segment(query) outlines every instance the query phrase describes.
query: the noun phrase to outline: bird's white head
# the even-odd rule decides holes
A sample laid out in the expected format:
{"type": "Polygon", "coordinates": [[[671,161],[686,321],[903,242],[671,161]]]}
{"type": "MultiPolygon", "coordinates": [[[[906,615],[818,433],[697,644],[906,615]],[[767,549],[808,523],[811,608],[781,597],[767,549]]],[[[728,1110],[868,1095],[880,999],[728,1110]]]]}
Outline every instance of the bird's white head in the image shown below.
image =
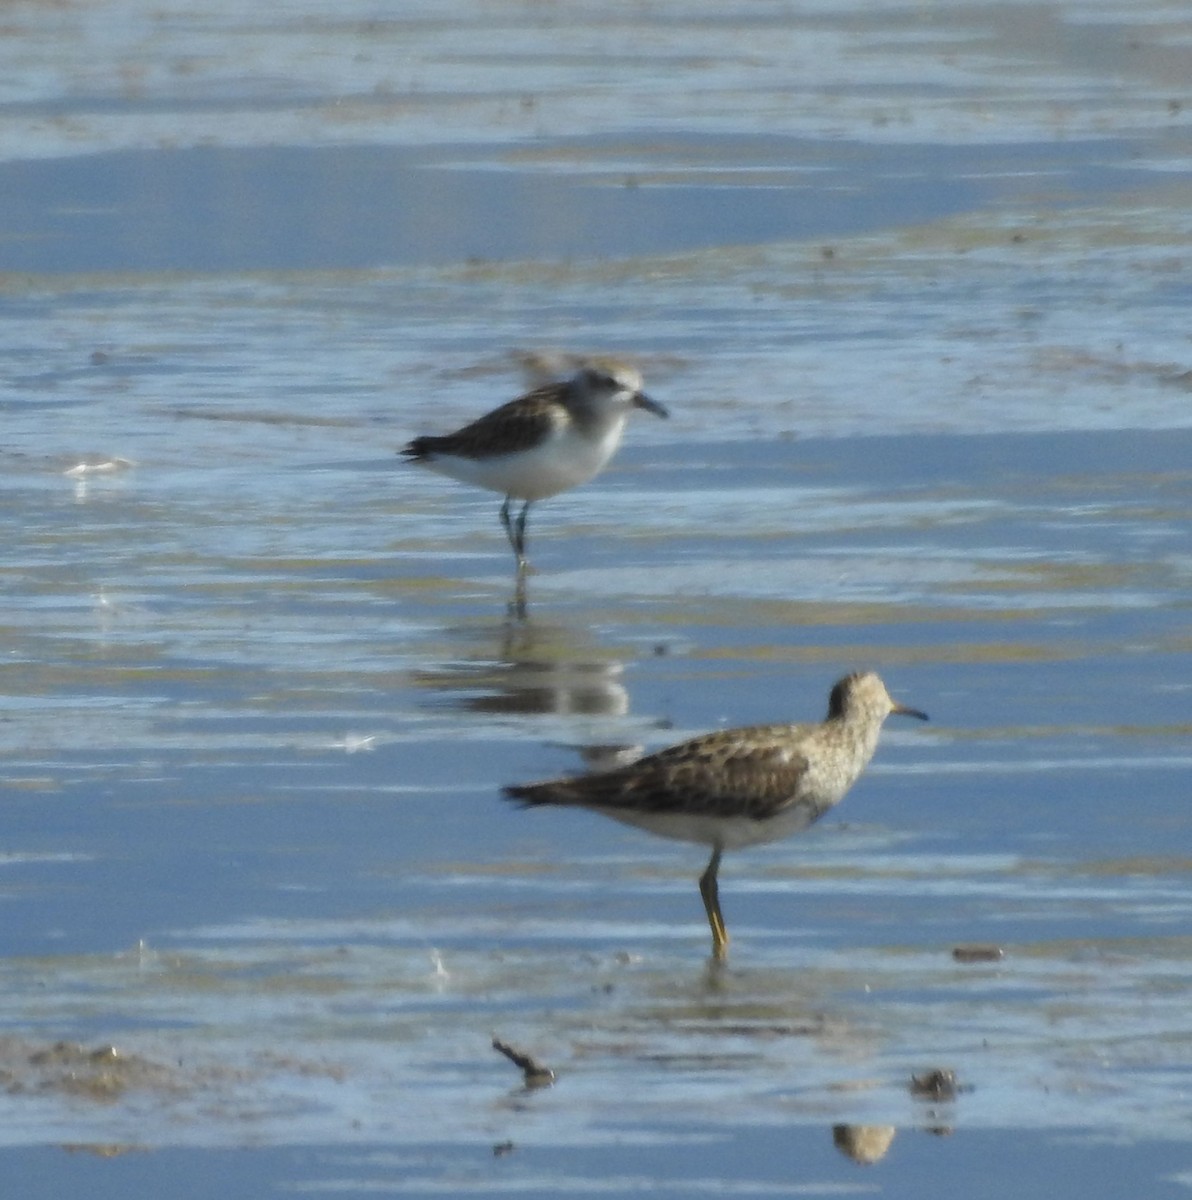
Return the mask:
{"type": "Polygon", "coordinates": [[[896,714],[909,716],[922,720],[928,720],[927,714],[919,710],[902,705],[891,698],[882,680],[874,671],[851,673],[838,681],[832,689],[829,700],[828,719],[848,719],[858,717],[868,720],[877,719],[880,723],[887,715],[896,714]]]}
{"type": "Polygon", "coordinates": [[[573,378],[572,389],[594,407],[626,410],[634,407],[643,409],[663,418],[669,415],[668,410],[644,393],[642,375],[632,366],[622,363],[588,363],[573,378]]]}

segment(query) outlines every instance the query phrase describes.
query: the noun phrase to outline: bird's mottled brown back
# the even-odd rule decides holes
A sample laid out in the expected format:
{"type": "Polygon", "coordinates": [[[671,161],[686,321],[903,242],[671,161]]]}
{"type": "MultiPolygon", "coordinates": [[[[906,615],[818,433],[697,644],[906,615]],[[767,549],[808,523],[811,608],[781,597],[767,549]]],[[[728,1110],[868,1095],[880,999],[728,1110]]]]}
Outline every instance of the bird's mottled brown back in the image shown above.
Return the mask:
{"type": "Polygon", "coordinates": [[[484,458],[513,453],[533,446],[553,431],[567,425],[571,419],[569,412],[560,403],[569,385],[565,383],[551,383],[538,388],[493,410],[453,433],[439,436],[429,435],[416,438],[401,452],[414,462],[441,453],[470,458],[484,458]]]}
{"type": "Polygon", "coordinates": [[[528,805],[556,804],[680,814],[687,816],[722,816],[766,820],[797,801],[814,799],[803,795],[801,787],[809,766],[797,745],[799,727],[772,725],[716,732],[661,751],[622,768],[596,775],[506,788],[506,794],[528,805]]]}

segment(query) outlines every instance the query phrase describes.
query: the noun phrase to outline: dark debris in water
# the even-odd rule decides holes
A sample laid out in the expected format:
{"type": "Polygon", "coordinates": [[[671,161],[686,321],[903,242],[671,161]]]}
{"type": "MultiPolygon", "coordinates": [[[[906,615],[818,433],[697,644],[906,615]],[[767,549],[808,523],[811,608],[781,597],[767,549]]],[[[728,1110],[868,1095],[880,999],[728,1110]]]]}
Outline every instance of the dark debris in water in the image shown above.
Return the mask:
{"type": "Polygon", "coordinates": [[[952,956],[955,961],[961,963],[984,963],[1001,961],[1004,957],[1004,950],[999,946],[991,944],[964,944],[955,946],[952,951],[952,956]]]}
{"type": "Polygon", "coordinates": [[[533,1088],[551,1086],[555,1080],[555,1074],[553,1070],[545,1066],[530,1056],[498,1038],[494,1037],[492,1041],[493,1048],[506,1057],[523,1072],[524,1082],[527,1087],[533,1088]]]}
{"type": "Polygon", "coordinates": [[[948,1069],[934,1068],[928,1071],[912,1076],[910,1083],[910,1092],[914,1098],[937,1102],[954,1100],[961,1089],[958,1083],[955,1071],[948,1069]]]}

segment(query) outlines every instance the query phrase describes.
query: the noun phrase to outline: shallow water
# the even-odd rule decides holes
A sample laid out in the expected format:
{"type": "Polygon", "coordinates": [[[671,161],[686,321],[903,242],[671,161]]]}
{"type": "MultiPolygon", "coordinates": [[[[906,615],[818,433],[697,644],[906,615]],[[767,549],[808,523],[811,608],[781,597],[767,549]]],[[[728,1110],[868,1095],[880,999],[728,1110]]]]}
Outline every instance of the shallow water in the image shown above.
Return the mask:
{"type": "Polygon", "coordinates": [[[110,3],[82,10],[18,5],[4,49],[0,410],[4,418],[0,882],[0,1157],[22,1195],[336,1192],[673,1191],[1094,1196],[1185,1191],[1189,1176],[1189,597],[1192,422],[1189,387],[1187,24],[1178,5],[746,9],[653,6],[626,16],[514,6],[324,16],[295,5],[271,17],[110,3]],[[499,788],[720,726],[819,716],[833,680],[868,665],[932,723],[890,723],[871,770],[831,818],[799,839],[726,857],[721,884],[733,958],[714,973],[695,883],[704,854],[574,812],[520,812],[498,801],[499,788]],[[400,465],[392,452],[415,432],[445,429],[513,394],[540,363],[598,350],[635,358],[671,421],[636,420],[611,470],[533,511],[527,618],[511,617],[512,568],[491,497],[400,465]],[[494,1034],[544,1060],[558,1081],[531,1091],[490,1045],[494,1034]],[[931,1069],[956,1072],[953,1094],[915,1094],[931,1069]]]}

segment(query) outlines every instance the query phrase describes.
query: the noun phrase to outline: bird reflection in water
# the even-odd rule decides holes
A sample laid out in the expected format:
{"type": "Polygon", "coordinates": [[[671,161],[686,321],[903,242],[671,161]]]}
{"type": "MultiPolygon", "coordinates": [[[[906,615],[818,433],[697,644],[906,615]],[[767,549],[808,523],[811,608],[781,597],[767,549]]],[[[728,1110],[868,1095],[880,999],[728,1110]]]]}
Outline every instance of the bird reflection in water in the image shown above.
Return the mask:
{"type": "Polygon", "coordinates": [[[833,1143],[842,1154],[861,1165],[872,1165],[886,1156],[897,1130],[893,1126],[836,1124],[832,1129],[833,1143]]]}
{"type": "Polygon", "coordinates": [[[641,747],[628,747],[615,741],[623,729],[619,719],[628,713],[631,700],[622,680],[625,665],[620,657],[594,642],[588,630],[528,620],[508,621],[499,625],[447,631],[458,644],[458,657],[415,673],[415,681],[434,694],[433,702],[474,714],[519,716],[538,715],[592,719],[568,730],[567,738],[583,747],[579,752],[594,766],[604,768],[619,761],[630,761],[641,753],[641,747]]]}

